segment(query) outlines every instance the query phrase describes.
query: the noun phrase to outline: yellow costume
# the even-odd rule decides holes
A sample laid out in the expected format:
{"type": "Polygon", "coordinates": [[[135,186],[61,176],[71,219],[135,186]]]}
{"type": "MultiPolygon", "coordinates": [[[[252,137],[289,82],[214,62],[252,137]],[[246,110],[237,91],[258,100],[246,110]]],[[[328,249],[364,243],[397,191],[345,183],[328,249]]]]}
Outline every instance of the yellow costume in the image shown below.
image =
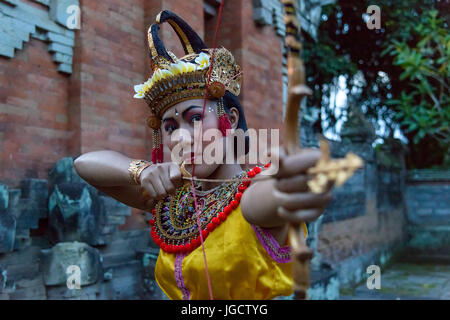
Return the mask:
{"type": "MultiPolygon", "coordinates": [[[[214,299],[223,300],[231,299],[235,300],[244,299],[250,300],[271,299],[277,296],[287,296],[293,294],[292,265],[289,256],[289,246],[280,247],[278,243],[268,231],[250,224],[245,220],[239,206],[228,216],[227,220],[218,226],[206,239],[204,243],[214,299]]],[[[161,250],[155,267],[155,278],[160,287],[170,299],[209,299],[208,287],[201,245],[187,255],[168,253],[161,250]]],[[[303,226],[306,234],[306,225],[303,226]]]]}

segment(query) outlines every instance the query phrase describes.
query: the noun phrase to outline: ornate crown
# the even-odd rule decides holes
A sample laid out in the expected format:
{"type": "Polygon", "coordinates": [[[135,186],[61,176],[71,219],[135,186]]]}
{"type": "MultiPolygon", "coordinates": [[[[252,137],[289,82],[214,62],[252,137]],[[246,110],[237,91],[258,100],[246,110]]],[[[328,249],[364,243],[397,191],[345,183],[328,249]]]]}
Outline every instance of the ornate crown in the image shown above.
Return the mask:
{"type": "Polygon", "coordinates": [[[136,93],[134,98],[145,99],[151,109],[154,116],[149,118],[147,123],[153,130],[159,128],[162,114],[170,107],[184,100],[205,98],[205,92],[208,98],[220,98],[224,96],[227,90],[236,96],[240,94],[242,75],[240,67],[236,64],[233,56],[226,48],[212,49],[207,49],[204,43],[188,24],[175,14],[169,11],[162,11],[157,17],[157,23],[150,26],[148,33],[148,38],[153,74],[145,83],[134,86],[136,93]],[[181,41],[186,55],[179,59],[171,52],[166,50],[158,34],[162,22],[167,22],[171,25],[181,41]]]}

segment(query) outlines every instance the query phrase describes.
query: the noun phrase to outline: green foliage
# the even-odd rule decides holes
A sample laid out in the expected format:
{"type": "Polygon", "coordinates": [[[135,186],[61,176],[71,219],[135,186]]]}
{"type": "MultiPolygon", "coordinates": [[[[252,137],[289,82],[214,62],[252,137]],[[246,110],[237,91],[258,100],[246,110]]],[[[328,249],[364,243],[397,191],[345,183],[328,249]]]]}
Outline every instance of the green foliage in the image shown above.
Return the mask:
{"type": "MultiPolygon", "coordinates": [[[[385,131],[378,131],[382,138],[392,137],[394,130],[400,129],[408,141],[407,166],[418,168],[449,165],[449,96],[448,91],[450,44],[448,28],[450,21],[449,10],[447,1],[429,0],[379,0],[376,4],[381,8],[382,30],[368,29],[362,17],[371,1],[352,1],[338,0],[336,4],[323,7],[324,18],[319,27],[319,42],[314,42],[306,36],[304,42],[304,58],[306,67],[308,84],[314,89],[314,96],[308,99],[308,108],[320,106],[326,118],[317,120],[315,126],[319,132],[323,124],[333,127],[337,120],[329,99],[330,93],[337,84],[336,78],[341,75],[346,77],[347,92],[353,102],[364,111],[366,117],[377,127],[380,122],[385,123],[385,131]]],[[[346,117],[346,112],[342,112],[342,117],[346,117]]]]}
{"type": "Polygon", "coordinates": [[[450,90],[449,86],[450,70],[450,35],[445,28],[443,19],[438,18],[438,11],[430,10],[420,17],[420,23],[410,30],[417,40],[413,43],[403,42],[393,40],[382,53],[384,55],[388,54],[394,57],[393,63],[402,69],[399,79],[405,84],[402,92],[396,97],[387,100],[386,104],[396,109],[396,117],[408,137],[412,138],[412,143],[416,146],[430,139],[435,140],[444,152],[443,165],[450,165],[450,156],[448,152],[450,144],[450,90]]]}

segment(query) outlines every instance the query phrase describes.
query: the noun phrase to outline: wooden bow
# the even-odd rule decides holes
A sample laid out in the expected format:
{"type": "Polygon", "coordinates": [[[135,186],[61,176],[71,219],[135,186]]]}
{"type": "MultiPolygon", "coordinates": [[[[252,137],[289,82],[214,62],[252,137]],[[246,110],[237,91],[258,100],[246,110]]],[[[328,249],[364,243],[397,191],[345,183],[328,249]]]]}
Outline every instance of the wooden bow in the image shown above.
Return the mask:
{"type": "MultiPolygon", "coordinates": [[[[299,39],[300,24],[296,15],[296,5],[294,0],[281,0],[284,6],[285,13],[284,20],[286,27],[286,35],[285,42],[288,52],[287,60],[288,74],[288,96],[284,120],[285,128],[285,148],[286,154],[294,154],[300,152],[299,131],[299,109],[304,97],[311,94],[311,90],[305,85],[305,74],[303,62],[300,56],[301,46],[299,39]]],[[[291,247],[291,255],[293,263],[294,299],[298,300],[302,299],[306,299],[306,293],[310,282],[309,261],[312,257],[312,251],[307,246],[305,237],[301,232],[300,224],[290,223],[288,235],[291,247]]]]}
{"type": "MultiPolygon", "coordinates": [[[[286,27],[286,35],[285,42],[288,52],[287,62],[288,72],[288,96],[284,121],[285,127],[285,146],[286,154],[294,154],[300,152],[299,131],[299,111],[303,98],[313,92],[305,84],[305,73],[303,61],[300,56],[302,45],[299,39],[300,31],[300,23],[297,17],[296,0],[279,0],[283,3],[285,12],[284,19],[286,27]]],[[[330,156],[329,147],[325,140],[321,138],[321,157],[315,166],[307,171],[314,177],[307,183],[312,193],[323,193],[330,183],[340,185],[353,175],[354,171],[361,167],[363,163],[359,157],[352,153],[347,154],[346,158],[342,159],[332,160],[330,156]]],[[[288,235],[291,247],[291,255],[293,263],[293,279],[294,299],[299,300],[307,298],[307,290],[310,285],[310,277],[309,262],[313,255],[312,251],[307,245],[305,237],[301,231],[300,224],[290,223],[288,235]]]]}

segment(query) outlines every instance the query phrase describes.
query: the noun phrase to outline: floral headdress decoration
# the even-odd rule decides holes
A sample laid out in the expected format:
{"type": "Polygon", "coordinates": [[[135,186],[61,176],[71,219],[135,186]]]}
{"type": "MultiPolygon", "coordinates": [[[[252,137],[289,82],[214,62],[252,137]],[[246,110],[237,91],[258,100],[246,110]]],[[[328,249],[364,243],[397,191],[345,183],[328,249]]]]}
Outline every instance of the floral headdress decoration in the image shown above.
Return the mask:
{"type": "Polygon", "coordinates": [[[147,120],[147,125],[153,130],[153,142],[152,159],[154,163],[163,162],[163,148],[161,134],[161,118],[165,111],[172,106],[183,101],[193,99],[201,99],[205,97],[219,100],[218,106],[219,128],[225,137],[226,130],[231,128],[230,122],[223,106],[223,97],[227,90],[236,96],[240,94],[242,75],[240,67],[236,64],[233,55],[223,47],[215,50],[206,48],[204,43],[193,29],[183,20],[172,12],[165,10],[158,14],[156,24],[152,24],[148,31],[148,41],[153,75],[145,83],[134,86],[136,94],[134,98],[144,99],[150,107],[152,114],[147,120]],[[177,34],[183,46],[185,57],[177,58],[172,52],[167,51],[159,36],[160,23],[168,22],[177,34]]]}

